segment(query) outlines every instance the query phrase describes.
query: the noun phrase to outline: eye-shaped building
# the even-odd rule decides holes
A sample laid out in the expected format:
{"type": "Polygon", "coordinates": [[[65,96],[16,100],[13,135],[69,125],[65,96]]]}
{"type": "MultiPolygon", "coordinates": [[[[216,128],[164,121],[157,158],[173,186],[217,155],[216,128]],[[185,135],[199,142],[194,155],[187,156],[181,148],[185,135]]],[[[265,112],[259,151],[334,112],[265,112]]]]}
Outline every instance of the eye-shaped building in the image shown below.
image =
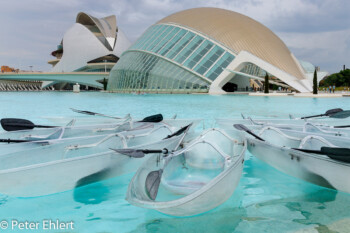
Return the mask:
{"type": "MultiPolygon", "coordinates": [[[[258,88],[267,72],[270,77],[270,83],[301,92],[312,92],[312,78],[315,67],[307,62],[298,61],[279,37],[266,27],[253,19],[238,13],[227,10],[215,8],[195,8],[173,14],[161,20],[147,29],[139,39],[126,51],[122,55],[119,61],[111,71],[108,86],[109,91],[123,92],[140,91],[144,92],[185,93],[225,93],[227,83],[232,84],[236,90],[252,88],[258,88]]],[[[319,71],[317,79],[321,79],[328,73],[319,71]]]]}

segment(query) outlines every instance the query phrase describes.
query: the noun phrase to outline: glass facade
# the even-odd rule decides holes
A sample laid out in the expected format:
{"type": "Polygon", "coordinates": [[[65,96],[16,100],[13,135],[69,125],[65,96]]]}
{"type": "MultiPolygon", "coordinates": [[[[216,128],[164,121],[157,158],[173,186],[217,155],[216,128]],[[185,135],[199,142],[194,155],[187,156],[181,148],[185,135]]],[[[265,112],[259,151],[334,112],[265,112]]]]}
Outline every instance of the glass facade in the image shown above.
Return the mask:
{"type": "Polygon", "coordinates": [[[251,63],[248,63],[241,71],[241,72],[256,76],[260,77],[264,77],[266,75],[266,71],[265,71],[259,67],[251,63]]]}
{"type": "Polygon", "coordinates": [[[119,60],[117,69],[113,69],[111,72],[110,78],[108,86],[109,90],[134,91],[165,92],[183,93],[192,92],[208,92],[209,85],[211,84],[194,74],[182,68],[154,55],[140,52],[129,52],[123,55],[123,59],[119,60]]]}
{"type": "Polygon", "coordinates": [[[234,59],[234,55],[230,52],[226,51],[223,47],[216,44],[204,37],[189,30],[173,25],[158,24],[151,27],[122,55],[119,61],[112,70],[109,86],[109,90],[167,90],[171,92],[170,90],[196,92],[207,92],[210,85],[234,59]]]}

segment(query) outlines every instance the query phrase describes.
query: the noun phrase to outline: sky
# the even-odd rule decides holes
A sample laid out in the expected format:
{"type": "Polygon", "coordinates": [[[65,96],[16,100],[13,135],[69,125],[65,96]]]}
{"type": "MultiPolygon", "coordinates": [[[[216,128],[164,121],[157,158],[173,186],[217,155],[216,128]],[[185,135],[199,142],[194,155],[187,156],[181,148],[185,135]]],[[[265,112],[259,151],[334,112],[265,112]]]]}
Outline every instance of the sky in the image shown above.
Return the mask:
{"type": "Polygon", "coordinates": [[[0,65],[7,65],[29,71],[29,66],[33,66],[33,70],[50,71],[51,67],[46,61],[53,59],[51,52],[55,50],[63,37],[64,33],[75,23],[76,15],[82,11],[97,17],[103,17],[114,14],[117,18],[117,24],[125,33],[131,42],[135,42],[140,35],[150,26],[159,20],[171,14],[185,9],[201,7],[214,7],[226,9],[241,13],[255,19],[269,28],[282,39],[291,51],[298,59],[308,61],[326,71],[332,73],[340,71],[345,63],[348,69],[350,65],[350,0],[344,0],[200,0],[71,0],[0,0],[0,65]]]}

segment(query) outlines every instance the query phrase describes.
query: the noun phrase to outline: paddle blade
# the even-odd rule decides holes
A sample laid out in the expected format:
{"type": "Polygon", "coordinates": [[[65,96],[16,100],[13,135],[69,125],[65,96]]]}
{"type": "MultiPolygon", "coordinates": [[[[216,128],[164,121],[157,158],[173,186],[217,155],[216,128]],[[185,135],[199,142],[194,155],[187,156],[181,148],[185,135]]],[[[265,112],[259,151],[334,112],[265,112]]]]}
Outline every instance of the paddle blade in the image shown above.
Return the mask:
{"type": "Polygon", "coordinates": [[[163,139],[168,139],[172,137],[181,135],[182,133],[187,132],[190,127],[191,127],[193,123],[192,123],[188,125],[184,127],[183,127],[177,131],[170,135],[169,135],[165,138],[163,139]]]}
{"type": "Polygon", "coordinates": [[[115,149],[109,148],[112,150],[118,153],[134,158],[141,158],[145,156],[145,154],[162,153],[166,154],[167,152],[168,154],[168,150],[165,148],[162,150],[152,150],[144,149],[146,150],[138,149],[115,149]]]}
{"type": "Polygon", "coordinates": [[[112,150],[118,153],[134,158],[141,158],[145,156],[145,154],[142,150],[128,149],[115,149],[109,148],[112,150]]]}
{"type": "Polygon", "coordinates": [[[325,115],[329,116],[343,111],[343,109],[339,108],[334,108],[336,109],[331,109],[327,111],[326,111],[325,115]]]}
{"type": "Polygon", "coordinates": [[[236,130],[245,131],[250,131],[247,127],[241,124],[234,124],[234,128],[238,129],[236,130]]]}
{"type": "Polygon", "coordinates": [[[146,117],[142,120],[139,122],[143,122],[156,123],[160,122],[164,119],[163,118],[162,114],[157,114],[155,115],[154,115],[146,117]]]}
{"type": "Polygon", "coordinates": [[[157,195],[163,171],[162,169],[159,170],[150,172],[147,176],[146,179],[145,184],[146,192],[149,197],[151,200],[155,200],[157,195]]]}
{"type": "Polygon", "coordinates": [[[321,147],[321,152],[325,154],[332,159],[341,161],[345,162],[350,163],[350,150],[349,148],[345,148],[329,147],[321,147]]]}
{"type": "Polygon", "coordinates": [[[1,125],[4,130],[8,131],[12,131],[25,130],[32,129],[36,126],[30,121],[25,119],[9,118],[8,118],[1,119],[1,125]]]}
{"type": "Polygon", "coordinates": [[[346,110],[348,111],[343,111],[335,113],[329,116],[331,118],[335,118],[342,119],[346,118],[350,116],[350,110],[346,110]]]}
{"type": "Polygon", "coordinates": [[[236,130],[244,131],[251,135],[257,139],[262,141],[266,141],[260,137],[247,128],[245,125],[239,124],[234,124],[234,128],[238,129],[236,130]]]}
{"type": "Polygon", "coordinates": [[[95,115],[95,113],[90,111],[80,110],[72,108],[70,108],[71,110],[77,113],[79,113],[89,115],[95,115]]]}

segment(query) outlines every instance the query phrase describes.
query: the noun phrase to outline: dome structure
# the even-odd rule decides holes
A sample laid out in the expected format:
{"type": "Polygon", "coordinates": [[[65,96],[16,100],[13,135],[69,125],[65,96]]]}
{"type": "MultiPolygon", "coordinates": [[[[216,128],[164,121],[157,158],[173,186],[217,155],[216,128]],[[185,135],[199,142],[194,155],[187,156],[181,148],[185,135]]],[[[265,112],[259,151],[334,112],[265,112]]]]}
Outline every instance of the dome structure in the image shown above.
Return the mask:
{"type": "Polygon", "coordinates": [[[265,26],[246,16],[232,11],[215,8],[196,8],[179,12],[166,17],[150,27],[123,55],[118,63],[112,70],[110,76],[109,91],[132,91],[139,90],[153,92],[196,92],[225,93],[223,87],[229,82],[235,84],[237,89],[249,87],[251,78],[259,82],[263,80],[262,75],[268,74],[273,77],[270,83],[296,90],[300,92],[312,92],[312,84],[302,66],[281,39],[265,26]]]}

